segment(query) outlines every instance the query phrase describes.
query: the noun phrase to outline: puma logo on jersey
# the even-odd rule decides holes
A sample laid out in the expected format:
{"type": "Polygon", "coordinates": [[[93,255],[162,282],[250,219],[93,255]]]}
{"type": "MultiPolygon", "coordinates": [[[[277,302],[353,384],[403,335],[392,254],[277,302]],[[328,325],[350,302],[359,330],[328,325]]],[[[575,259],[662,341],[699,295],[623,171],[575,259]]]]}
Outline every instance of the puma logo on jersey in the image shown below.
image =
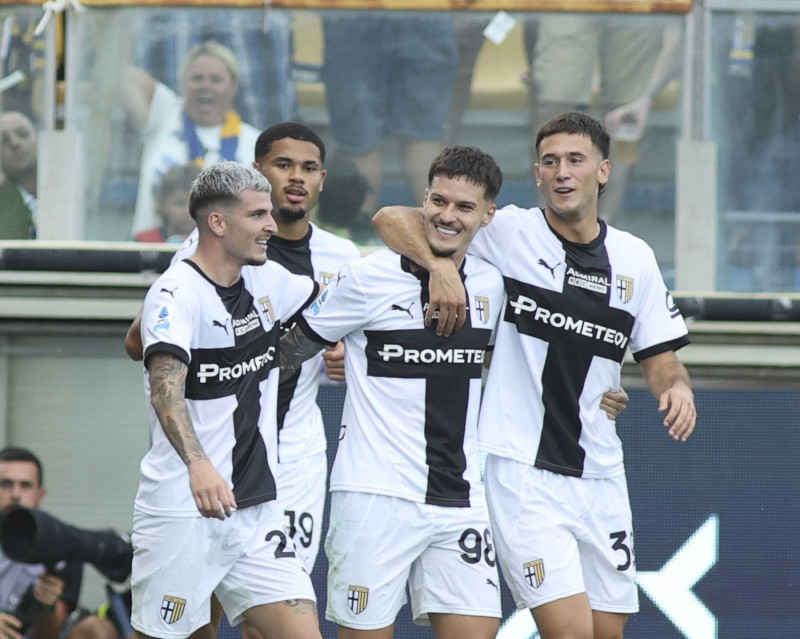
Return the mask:
{"type": "Polygon", "coordinates": [[[170,290],[166,288],[161,288],[159,292],[163,292],[168,293],[174,300],[174,293],[177,289],[179,287],[176,287],[171,290],[170,290]]]}
{"type": "Polygon", "coordinates": [[[486,584],[489,585],[493,586],[496,589],[498,589],[498,587],[496,583],[492,580],[488,578],[486,580],[486,584]]]}
{"type": "Polygon", "coordinates": [[[555,265],[552,267],[543,259],[539,259],[538,261],[538,265],[544,266],[546,268],[550,271],[553,278],[554,280],[555,278],[555,270],[561,263],[559,262],[555,265]]]}
{"type": "Polygon", "coordinates": [[[390,310],[395,311],[401,311],[407,313],[409,317],[413,318],[413,316],[410,310],[414,303],[413,302],[407,307],[409,308],[405,308],[397,304],[392,304],[390,310]]]}
{"type": "Polygon", "coordinates": [[[225,332],[226,335],[228,335],[228,330],[227,325],[228,319],[226,319],[224,324],[219,322],[220,321],[214,320],[212,322],[212,326],[214,327],[218,327],[222,328],[225,332]]]}
{"type": "Polygon", "coordinates": [[[338,284],[342,279],[346,278],[346,275],[341,275],[343,274],[339,273],[336,276],[336,282],[337,286],[338,284]]]}

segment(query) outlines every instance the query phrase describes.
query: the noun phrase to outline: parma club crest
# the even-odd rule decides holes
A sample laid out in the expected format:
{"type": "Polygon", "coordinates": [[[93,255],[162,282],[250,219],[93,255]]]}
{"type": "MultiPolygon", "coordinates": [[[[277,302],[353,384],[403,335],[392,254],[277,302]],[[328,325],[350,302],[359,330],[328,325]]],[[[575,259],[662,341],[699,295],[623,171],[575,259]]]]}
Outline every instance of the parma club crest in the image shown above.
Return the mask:
{"type": "Polygon", "coordinates": [[[270,300],[269,295],[259,299],[258,302],[260,306],[262,311],[268,318],[270,323],[274,323],[275,316],[273,307],[270,300]]]}
{"type": "Polygon", "coordinates": [[[185,610],[186,600],[181,598],[165,595],[162,601],[161,610],[161,615],[164,621],[168,624],[173,624],[181,619],[185,610]]]}
{"type": "Polygon", "coordinates": [[[543,583],[545,575],[543,560],[541,558],[533,561],[523,564],[523,572],[526,580],[532,588],[538,588],[543,583]]]}
{"type": "Polygon", "coordinates": [[[624,304],[631,300],[633,293],[633,286],[634,282],[633,279],[628,277],[617,275],[616,278],[616,290],[619,298],[624,304]]]}
{"type": "Polygon", "coordinates": [[[487,324],[490,317],[489,298],[484,296],[475,296],[474,300],[475,304],[475,311],[478,318],[483,324],[487,324]]]}
{"type": "Polygon", "coordinates": [[[349,586],[348,591],[348,605],[352,612],[356,614],[363,612],[367,606],[368,600],[368,588],[356,586],[349,586]]]}

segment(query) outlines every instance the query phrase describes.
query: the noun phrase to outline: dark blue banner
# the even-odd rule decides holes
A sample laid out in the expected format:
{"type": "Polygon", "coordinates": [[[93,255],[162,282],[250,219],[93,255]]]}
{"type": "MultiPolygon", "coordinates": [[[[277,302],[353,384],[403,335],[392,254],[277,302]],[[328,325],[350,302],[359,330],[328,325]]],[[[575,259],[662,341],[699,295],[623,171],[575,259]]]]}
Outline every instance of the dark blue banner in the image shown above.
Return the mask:
{"type": "MultiPolygon", "coordinates": [[[[629,620],[625,639],[777,639],[800,638],[800,544],[795,534],[800,525],[800,473],[797,460],[800,455],[800,392],[701,390],[695,395],[699,415],[697,431],[687,443],[677,443],[668,438],[654,399],[647,391],[630,391],[630,408],[618,419],[618,431],[623,441],[634,521],[641,612],[629,620]]],[[[504,623],[498,635],[499,639],[526,639],[537,636],[531,616],[527,611],[516,612],[508,591],[503,584],[504,623]]],[[[331,445],[328,456],[333,460],[344,393],[342,386],[324,386],[319,396],[331,445]]],[[[326,560],[321,550],[312,578],[318,595],[323,638],[336,639],[336,626],[324,620],[326,560]]],[[[414,639],[433,637],[431,630],[413,625],[407,605],[397,619],[395,638],[414,639]]]]}

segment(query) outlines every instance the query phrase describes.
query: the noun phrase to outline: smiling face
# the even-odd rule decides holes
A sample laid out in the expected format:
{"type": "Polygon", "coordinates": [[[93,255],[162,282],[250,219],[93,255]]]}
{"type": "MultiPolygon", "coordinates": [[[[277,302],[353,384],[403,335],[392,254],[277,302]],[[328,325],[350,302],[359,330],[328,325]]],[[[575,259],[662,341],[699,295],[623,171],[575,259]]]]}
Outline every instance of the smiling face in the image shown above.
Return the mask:
{"type": "Polygon", "coordinates": [[[271,214],[272,206],[269,192],[250,190],[245,190],[241,194],[237,203],[222,207],[225,227],[224,240],[226,253],[236,262],[242,265],[258,266],[264,264],[267,259],[267,244],[270,238],[277,230],[277,226],[271,214]]]}
{"type": "Polygon", "coordinates": [[[201,54],[192,60],[186,68],[183,81],[183,92],[186,114],[197,126],[215,126],[220,125],[224,122],[227,112],[231,109],[238,86],[227,67],[222,61],[209,55],[201,54]]]}
{"type": "Polygon", "coordinates": [[[538,150],[539,160],[534,166],[536,180],[546,200],[548,212],[565,223],[577,222],[589,216],[597,217],[599,187],[608,181],[610,170],[609,162],[592,143],[591,139],[587,136],[577,134],[557,133],[546,137],[541,140],[538,150]]]}
{"type": "Polygon", "coordinates": [[[272,143],[268,152],[253,164],[268,180],[272,187],[272,201],[278,225],[283,221],[290,222],[302,220],[316,205],[327,173],[322,167],[320,149],[311,142],[296,140],[292,138],[283,138],[272,143]]]}
{"type": "Polygon", "coordinates": [[[469,181],[460,176],[450,178],[445,175],[439,174],[434,176],[425,194],[423,205],[423,216],[425,232],[429,244],[434,254],[443,257],[451,257],[459,265],[477,231],[490,222],[497,206],[491,201],[486,199],[484,187],[469,181]]]}

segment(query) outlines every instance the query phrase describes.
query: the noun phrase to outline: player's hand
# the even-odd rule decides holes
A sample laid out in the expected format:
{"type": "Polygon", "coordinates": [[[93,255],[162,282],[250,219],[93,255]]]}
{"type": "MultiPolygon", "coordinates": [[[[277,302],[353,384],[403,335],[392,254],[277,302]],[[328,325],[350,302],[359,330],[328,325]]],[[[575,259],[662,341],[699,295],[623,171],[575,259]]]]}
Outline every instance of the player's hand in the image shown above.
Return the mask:
{"type": "Polygon", "coordinates": [[[47,608],[53,608],[59,600],[63,594],[65,585],[63,580],[51,574],[41,574],[37,580],[34,589],[34,598],[40,603],[47,608]]]}
{"type": "Polygon", "coordinates": [[[429,283],[429,305],[425,313],[425,325],[429,326],[434,319],[438,310],[436,329],[436,335],[448,337],[453,331],[461,328],[466,320],[466,292],[459,272],[454,262],[448,258],[437,260],[436,267],[431,269],[429,283]]]}
{"type": "Polygon", "coordinates": [[[190,479],[190,486],[198,509],[203,516],[209,518],[215,518],[223,520],[231,515],[236,506],[235,498],[229,485],[214,467],[208,459],[192,461],[188,466],[190,479]]]}
{"type": "Polygon", "coordinates": [[[683,384],[676,384],[662,393],[659,399],[659,412],[665,412],[664,426],[668,428],[668,434],[676,441],[686,441],[693,432],[695,428],[697,414],[692,390],[683,384]]]}
{"type": "Polygon", "coordinates": [[[22,639],[23,635],[18,631],[22,626],[22,622],[18,619],[10,614],[4,612],[0,612],[0,639],[22,639]]]}
{"type": "Polygon", "coordinates": [[[605,411],[610,420],[614,420],[625,410],[629,401],[629,396],[622,387],[617,391],[608,391],[601,397],[600,408],[605,411]]]}
{"type": "Polygon", "coordinates": [[[326,376],[332,381],[341,382],[345,381],[345,376],[344,357],[345,351],[343,342],[339,341],[334,347],[327,347],[323,354],[323,358],[326,376]]]}

